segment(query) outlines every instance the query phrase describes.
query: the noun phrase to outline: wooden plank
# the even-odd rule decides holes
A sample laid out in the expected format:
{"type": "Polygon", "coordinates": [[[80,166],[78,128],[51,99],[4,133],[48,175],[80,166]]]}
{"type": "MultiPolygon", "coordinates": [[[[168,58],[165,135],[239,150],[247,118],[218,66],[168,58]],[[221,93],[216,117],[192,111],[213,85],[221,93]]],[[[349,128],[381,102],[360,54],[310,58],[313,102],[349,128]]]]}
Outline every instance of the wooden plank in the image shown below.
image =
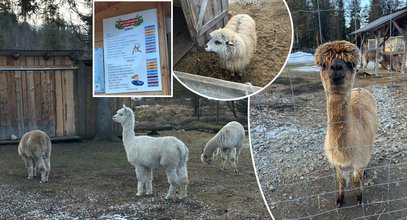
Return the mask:
{"type": "MultiPolygon", "coordinates": [[[[74,141],[78,141],[82,140],[82,137],[78,136],[71,136],[67,137],[50,137],[50,139],[52,143],[57,142],[69,141],[70,142],[74,141]]],[[[0,145],[17,145],[20,141],[20,139],[16,139],[18,140],[4,140],[0,141],[0,145]]]]}
{"type": "Polygon", "coordinates": [[[204,17],[207,10],[208,2],[208,0],[202,0],[201,4],[199,8],[198,17],[196,24],[195,23],[196,32],[199,32],[200,29],[203,25],[204,17]]]}
{"type": "Polygon", "coordinates": [[[18,133],[16,134],[15,135],[21,138],[24,133],[24,125],[23,106],[22,81],[21,72],[19,71],[15,71],[14,74],[15,85],[16,103],[17,124],[18,133]]]}
{"type": "Polygon", "coordinates": [[[48,75],[49,79],[48,86],[49,84],[49,89],[48,114],[49,132],[49,136],[51,137],[55,137],[56,135],[56,109],[55,104],[56,100],[55,93],[55,71],[50,71],[48,75]]]}
{"type": "MultiPolygon", "coordinates": [[[[64,118],[65,110],[64,105],[63,84],[62,71],[57,70],[59,71],[55,71],[55,97],[56,104],[55,102],[56,112],[56,130],[55,134],[58,138],[59,137],[64,135],[64,118]]],[[[55,59],[55,65],[61,64],[61,58],[59,57],[55,59]]]]}
{"type": "Polygon", "coordinates": [[[76,135],[75,124],[75,112],[74,91],[74,74],[72,70],[65,70],[67,71],[63,71],[62,75],[63,79],[64,99],[64,106],[65,110],[64,121],[64,136],[71,136],[76,135]]]}
{"type": "MultiPolygon", "coordinates": [[[[35,102],[35,89],[34,76],[34,72],[32,71],[28,71],[26,72],[27,88],[27,106],[28,110],[27,113],[29,118],[28,119],[28,130],[32,130],[37,129],[37,118],[35,102]]],[[[29,65],[33,66],[34,64],[34,57],[26,57],[27,65],[29,65]]]]}
{"type": "Polygon", "coordinates": [[[8,124],[8,128],[9,128],[7,136],[10,138],[11,135],[15,135],[18,136],[18,130],[17,107],[16,100],[15,87],[14,72],[8,72],[7,82],[8,86],[8,92],[7,90],[9,103],[8,108],[8,113],[9,117],[7,117],[6,121],[8,124]]]}
{"type": "MultiPolygon", "coordinates": [[[[221,11],[229,11],[229,5],[228,0],[221,0],[221,11]]],[[[225,16],[223,20],[223,24],[222,27],[223,27],[227,24],[228,20],[228,16],[225,16]]]]}
{"type": "Polygon", "coordinates": [[[23,116],[24,129],[24,133],[28,132],[29,130],[29,123],[30,119],[29,116],[28,103],[28,99],[27,80],[27,72],[23,72],[21,75],[22,96],[23,116]]]}
{"type": "Polygon", "coordinates": [[[190,2],[187,0],[180,0],[183,12],[187,24],[189,35],[190,33],[191,39],[193,39],[196,43],[196,36],[197,32],[196,32],[193,24],[192,11],[191,13],[190,2]]]}
{"type": "Polygon", "coordinates": [[[202,26],[197,35],[199,37],[206,33],[206,32],[216,24],[219,22],[225,18],[223,17],[227,17],[227,11],[223,11],[223,12],[215,17],[204,25],[202,26]]]}
{"type": "Polygon", "coordinates": [[[158,21],[158,32],[160,53],[161,75],[162,91],[161,95],[170,95],[171,93],[170,71],[169,65],[168,62],[168,57],[167,38],[166,25],[165,13],[163,9],[163,3],[158,3],[157,7],[158,21]]]}
{"type": "MultiPolygon", "coordinates": [[[[8,90],[7,79],[7,75],[4,71],[0,71],[0,119],[1,117],[0,124],[0,140],[9,139],[8,134],[8,125],[6,121],[9,117],[7,113],[8,113],[7,109],[8,103],[7,88],[8,90]]],[[[5,59],[3,55],[0,58],[0,65],[4,65],[2,64],[5,63],[5,59]]]]}

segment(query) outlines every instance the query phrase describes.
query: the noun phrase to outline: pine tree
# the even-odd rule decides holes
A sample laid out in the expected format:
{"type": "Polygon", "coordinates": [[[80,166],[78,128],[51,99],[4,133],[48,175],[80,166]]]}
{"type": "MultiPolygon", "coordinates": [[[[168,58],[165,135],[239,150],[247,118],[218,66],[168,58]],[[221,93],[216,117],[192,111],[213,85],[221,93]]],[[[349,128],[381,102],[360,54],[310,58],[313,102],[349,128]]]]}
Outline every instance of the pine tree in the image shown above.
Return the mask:
{"type": "Polygon", "coordinates": [[[345,39],[346,35],[345,16],[344,5],[343,0],[339,0],[337,1],[336,10],[337,8],[336,17],[335,21],[336,20],[335,24],[337,25],[337,31],[336,39],[345,39]]]}
{"type": "Polygon", "coordinates": [[[361,0],[352,0],[350,4],[349,3],[348,16],[350,17],[350,21],[349,26],[348,33],[352,33],[353,32],[361,27],[361,5],[360,7],[361,0]]]}

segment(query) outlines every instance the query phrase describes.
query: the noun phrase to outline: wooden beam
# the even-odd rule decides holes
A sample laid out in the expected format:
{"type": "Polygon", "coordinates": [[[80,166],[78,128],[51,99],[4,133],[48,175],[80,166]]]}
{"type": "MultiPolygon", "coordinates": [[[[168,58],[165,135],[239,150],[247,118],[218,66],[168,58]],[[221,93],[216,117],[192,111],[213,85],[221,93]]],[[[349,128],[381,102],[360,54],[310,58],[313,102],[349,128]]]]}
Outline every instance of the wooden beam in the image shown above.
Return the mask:
{"type": "Polygon", "coordinates": [[[199,37],[206,33],[206,31],[208,31],[213,25],[217,23],[221,20],[226,16],[227,16],[227,11],[223,11],[223,12],[212,19],[204,25],[202,26],[197,35],[199,37]]]}
{"type": "Polygon", "coordinates": [[[376,42],[376,49],[375,64],[375,75],[378,76],[378,63],[379,55],[380,43],[379,45],[380,41],[379,43],[380,39],[380,35],[379,31],[375,31],[374,34],[375,34],[376,42]]]}
{"type": "Polygon", "coordinates": [[[203,0],[199,9],[198,18],[197,22],[195,26],[196,30],[196,32],[199,32],[200,28],[202,27],[208,3],[208,0],[203,0]]]}

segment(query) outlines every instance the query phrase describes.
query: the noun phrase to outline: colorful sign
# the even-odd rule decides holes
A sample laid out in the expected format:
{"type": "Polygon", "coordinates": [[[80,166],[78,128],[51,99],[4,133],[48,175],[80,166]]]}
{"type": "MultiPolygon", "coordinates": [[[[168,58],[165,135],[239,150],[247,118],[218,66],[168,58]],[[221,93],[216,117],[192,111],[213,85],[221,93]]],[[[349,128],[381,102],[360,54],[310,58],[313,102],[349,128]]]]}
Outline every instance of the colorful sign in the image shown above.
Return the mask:
{"type": "Polygon", "coordinates": [[[105,90],[107,94],[133,92],[160,91],[162,90],[160,67],[159,46],[157,16],[157,9],[149,9],[151,10],[142,11],[110,18],[103,20],[104,50],[105,90]]]}

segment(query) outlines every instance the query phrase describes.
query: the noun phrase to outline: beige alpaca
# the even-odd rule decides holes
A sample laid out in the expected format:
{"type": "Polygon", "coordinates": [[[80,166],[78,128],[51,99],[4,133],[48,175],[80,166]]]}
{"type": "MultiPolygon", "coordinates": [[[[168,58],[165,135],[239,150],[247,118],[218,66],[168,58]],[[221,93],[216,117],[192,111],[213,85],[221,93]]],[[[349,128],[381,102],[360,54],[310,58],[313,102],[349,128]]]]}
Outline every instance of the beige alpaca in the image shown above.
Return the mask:
{"type": "Polygon", "coordinates": [[[352,89],[355,77],[356,70],[355,68],[360,58],[359,50],[355,45],[345,41],[336,41],[323,44],[317,49],[315,54],[316,64],[321,67],[320,74],[327,98],[327,111],[328,119],[327,132],[325,140],[325,152],[328,159],[335,167],[337,180],[339,185],[339,190],[337,194],[336,204],[339,208],[344,203],[344,191],[350,176],[349,172],[353,172],[352,176],[352,180],[356,189],[358,204],[362,203],[361,183],[364,171],[370,159],[378,125],[377,111],[374,99],[368,91],[360,88],[352,89]]]}
{"type": "Polygon", "coordinates": [[[19,155],[21,156],[25,163],[27,168],[28,175],[28,179],[32,179],[36,174],[39,170],[41,174],[41,183],[48,182],[48,178],[50,170],[51,143],[50,139],[47,134],[39,130],[33,130],[23,135],[20,141],[18,148],[19,155]]]}

